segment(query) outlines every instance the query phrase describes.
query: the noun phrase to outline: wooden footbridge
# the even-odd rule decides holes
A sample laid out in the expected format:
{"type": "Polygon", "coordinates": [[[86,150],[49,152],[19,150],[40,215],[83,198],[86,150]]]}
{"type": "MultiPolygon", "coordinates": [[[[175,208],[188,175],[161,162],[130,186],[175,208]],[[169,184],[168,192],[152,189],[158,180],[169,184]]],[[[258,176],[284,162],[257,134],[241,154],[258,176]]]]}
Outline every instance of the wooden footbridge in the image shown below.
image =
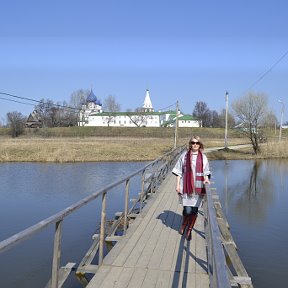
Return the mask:
{"type": "Polygon", "coordinates": [[[184,147],[180,147],[157,159],[138,171],[100,190],[60,212],[13,236],[0,243],[0,253],[31,237],[35,234],[51,225],[55,224],[54,247],[51,278],[46,287],[61,287],[69,275],[75,273],[83,287],[94,288],[129,287],[133,288],[156,287],[174,288],[179,287],[216,287],[220,288],[233,287],[253,287],[251,279],[248,275],[238,255],[236,245],[229,230],[229,226],[222,212],[217,193],[206,184],[207,196],[201,208],[192,233],[192,239],[189,241],[178,232],[181,224],[182,207],[178,202],[178,197],[175,191],[175,177],[171,173],[172,168],[184,147]],[[61,254],[62,228],[64,219],[72,213],[99,197],[102,197],[101,225],[99,234],[92,235],[93,243],[80,263],[68,263],[63,267],[61,263],[61,254]],[[107,202],[106,196],[108,192],[124,183],[125,189],[125,206],[122,213],[117,213],[114,223],[107,228],[106,210],[107,202]],[[141,178],[139,198],[130,201],[129,194],[130,190],[129,185],[132,178],[140,174],[141,178]],[[109,253],[105,254],[105,242],[116,243],[109,253]],[[118,226],[123,225],[123,236],[115,235],[118,226]],[[97,263],[93,264],[96,257],[97,263]]]}
{"type": "Polygon", "coordinates": [[[177,195],[175,191],[175,176],[169,175],[165,180],[158,191],[153,195],[151,200],[144,208],[142,212],[129,227],[126,234],[109,253],[104,259],[103,263],[87,287],[150,287],[209,287],[209,278],[208,273],[203,211],[200,212],[193,232],[191,241],[185,240],[185,235],[181,236],[178,231],[181,224],[181,220],[182,208],[179,204],[177,195]]]}

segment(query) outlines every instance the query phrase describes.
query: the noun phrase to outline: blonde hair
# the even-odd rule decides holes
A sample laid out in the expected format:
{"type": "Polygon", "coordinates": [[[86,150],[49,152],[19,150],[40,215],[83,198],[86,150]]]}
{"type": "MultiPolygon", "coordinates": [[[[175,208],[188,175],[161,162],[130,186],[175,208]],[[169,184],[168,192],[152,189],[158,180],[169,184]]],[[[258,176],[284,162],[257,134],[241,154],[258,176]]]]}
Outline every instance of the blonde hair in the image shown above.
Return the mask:
{"type": "Polygon", "coordinates": [[[190,151],[192,148],[192,140],[195,139],[199,142],[200,146],[199,149],[203,150],[204,148],[204,146],[199,136],[192,136],[189,141],[188,145],[190,151]]]}

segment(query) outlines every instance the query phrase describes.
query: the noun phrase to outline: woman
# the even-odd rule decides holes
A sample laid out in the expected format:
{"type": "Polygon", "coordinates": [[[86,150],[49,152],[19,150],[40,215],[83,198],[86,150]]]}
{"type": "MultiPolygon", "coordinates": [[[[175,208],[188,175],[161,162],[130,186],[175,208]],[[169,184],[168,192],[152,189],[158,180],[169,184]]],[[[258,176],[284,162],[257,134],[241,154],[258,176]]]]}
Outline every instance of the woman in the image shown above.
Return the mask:
{"type": "Polygon", "coordinates": [[[200,205],[204,195],[206,193],[204,183],[210,183],[209,178],[210,173],[209,168],[209,163],[206,155],[201,152],[204,148],[199,136],[192,136],[189,142],[189,150],[183,153],[180,157],[171,173],[176,174],[176,191],[179,196],[183,206],[183,218],[181,227],[179,233],[183,235],[187,226],[186,240],[191,240],[191,232],[197,217],[198,212],[198,208],[200,205]]]}

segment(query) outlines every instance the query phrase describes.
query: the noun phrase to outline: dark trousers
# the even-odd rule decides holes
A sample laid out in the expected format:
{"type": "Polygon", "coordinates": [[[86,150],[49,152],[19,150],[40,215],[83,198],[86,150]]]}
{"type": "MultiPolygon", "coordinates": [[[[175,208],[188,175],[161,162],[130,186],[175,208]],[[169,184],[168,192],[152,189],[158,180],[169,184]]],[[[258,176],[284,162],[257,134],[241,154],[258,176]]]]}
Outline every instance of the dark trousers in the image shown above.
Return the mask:
{"type": "Polygon", "coordinates": [[[196,215],[198,214],[198,207],[188,206],[184,206],[183,209],[183,216],[196,215]]]}

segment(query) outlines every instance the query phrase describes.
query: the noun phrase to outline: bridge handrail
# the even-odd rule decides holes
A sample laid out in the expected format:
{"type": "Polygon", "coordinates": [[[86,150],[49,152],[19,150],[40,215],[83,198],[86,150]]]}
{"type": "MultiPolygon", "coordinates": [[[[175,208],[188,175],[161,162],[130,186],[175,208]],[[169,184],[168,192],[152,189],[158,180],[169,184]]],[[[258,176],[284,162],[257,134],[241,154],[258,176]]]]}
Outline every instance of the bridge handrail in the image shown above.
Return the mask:
{"type": "MultiPolygon", "coordinates": [[[[54,244],[52,269],[51,288],[55,288],[58,287],[58,277],[60,266],[61,245],[62,229],[63,220],[70,214],[99,197],[102,196],[101,224],[100,229],[99,264],[100,266],[102,264],[104,256],[103,254],[105,237],[106,195],[114,188],[123,183],[126,183],[125,196],[125,206],[124,221],[127,225],[127,216],[130,179],[142,173],[142,187],[139,200],[140,204],[140,211],[141,213],[142,202],[144,199],[144,190],[145,174],[148,169],[152,169],[155,174],[159,173],[162,178],[164,177],[163,172],[164,168],[166,174],[169,172],[168,165],[170,169],[174,165],[178,158],[185,148],[185,146],[180,146],[166,153],[160,157],[134,172],[123,178],[97,191],[55,214],[27,228],[0,242],[0,254],[18,244],[38,233],[50,225],[55,224],[54,244]],[[158,169],[156,165],[161,165],[163,168],[158,169]],[[163,162],[169,163],[163,167],[163,162]]],[[[158,175],[154,175],[157,182],[158,180],[158,175]]],[[[126,225],[124,224],[124,234],[126,231],[126,225]]]]}
{"type": "Polygon", "coordinates": [[[208,254],[208,272],[210,280],[210,288],[226,288],[231,287],[231,285],[228,274],[228,270],[226,266],[226,261],[223,248],[221,239],[221,235],[216,217],[216,213],[213,201],[211,190],[209,184],[205,184],[206,192],[206,198],[204,210],[206,215],[205,216],[205,232],[207,244],[208,254]]]}

